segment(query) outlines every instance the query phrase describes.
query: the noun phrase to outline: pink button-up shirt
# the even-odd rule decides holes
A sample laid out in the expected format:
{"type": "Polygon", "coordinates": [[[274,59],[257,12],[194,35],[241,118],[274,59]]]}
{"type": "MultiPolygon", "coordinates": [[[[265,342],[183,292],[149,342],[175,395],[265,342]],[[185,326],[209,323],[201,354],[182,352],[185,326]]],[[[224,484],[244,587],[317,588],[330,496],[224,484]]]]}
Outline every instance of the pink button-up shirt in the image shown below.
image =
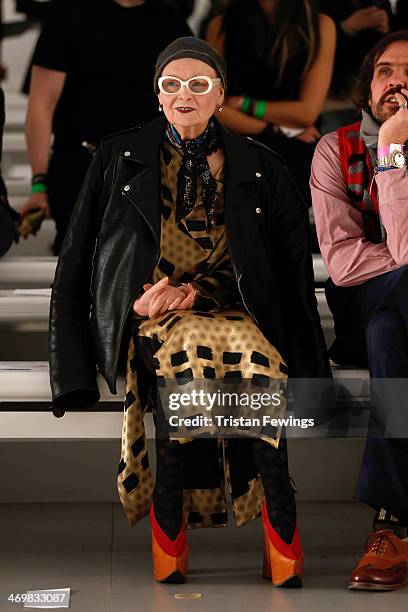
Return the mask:
{"type": "Polygon", "coordinates": [[[380,244],[370,243],[365,237],[362,216],[360,212],[352,206],[348,197],[340,165],[337,133],[333,132],[324,136],[317,145],[312,165],[310,182],[316,228],[322,256],[333,282],[339,286],[347,286],[358,285],[369,279],[408,263],[408,179],[405,169],[393,169],[376,174],[374,179],[377,183],[379,207],[382,224],[386,230],[386,241],[380,244]]]}

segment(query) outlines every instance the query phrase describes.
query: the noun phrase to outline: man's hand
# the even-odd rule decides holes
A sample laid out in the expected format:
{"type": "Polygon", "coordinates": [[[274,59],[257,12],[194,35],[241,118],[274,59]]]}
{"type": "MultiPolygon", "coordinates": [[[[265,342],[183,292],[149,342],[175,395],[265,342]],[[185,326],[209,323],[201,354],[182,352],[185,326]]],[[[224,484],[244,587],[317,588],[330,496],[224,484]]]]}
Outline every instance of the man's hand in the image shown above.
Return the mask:
{"type": "Polygon", "coordinates": [[[348,34],[354,34],[367,29],[373,29],[384,34],[390,31],[389,17],[386,11],[375,6],[372,6],[367,8],[358,10],[352,13],[349,17],[342,21],[340,25],[344,32],[348,34]]]}
{"type": "Polygon", "coordinates": [[[48,197],[46,193],[35,193],[30,196],[24,206],[21,212],[21,216],[23,217],[33,210],[39,208],[43,209],[46,217],[49,218],[50,216],[50,210],[48,204],[48,197]]]}
{"type": "Polygon", "coordinates": [[[143,288],[145,292],[139,299],[135,300],[133,307],[134,312],[140,316],[148,316],[150,319],[159,314],[172,310],[184,310],[191,309],[195,301],[196,291],[191,284],[188,284],[177,287],[170,286],[168,277],[165,277],[153,285],[149,284],[145,284],[143,288]]]}
{"type": "MultiPolygon", "coordinates": [[[[399,144],[404,144],[408,139],[408,109],[400,108],[396,113],[385,121],[380,128],[378,140],[378,147],[385,146],[392,143],[399,144]]],[[[408,97],[408,89],[401,89],[401,93],[396,93],[394,94],[400,106],[407,103],[408,97]]]]}

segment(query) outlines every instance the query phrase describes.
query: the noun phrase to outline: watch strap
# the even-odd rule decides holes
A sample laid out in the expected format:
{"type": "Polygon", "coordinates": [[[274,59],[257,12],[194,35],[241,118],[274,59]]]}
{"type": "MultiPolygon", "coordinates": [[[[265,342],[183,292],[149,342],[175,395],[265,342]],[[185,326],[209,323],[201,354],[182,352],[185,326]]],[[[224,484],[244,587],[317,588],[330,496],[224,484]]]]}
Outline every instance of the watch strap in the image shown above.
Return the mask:
{"type": "Polygon", "coordinates": [[[395,143],[390,143],[392,144],[385,145],[378,147],[377,152],[377,157],[380,158],[385,157],[389,155],[394,151],[397,151],[404,152],[404,145],[395,143]]]}
{"type": "Polygon", "coordinates": [[[407,166],[407,160],[405,155],[403,152],[394,150],[388,155],[381,157],[377,158],[377,166],[382,167],[389,167],[402,168],[407,166]],[[396,160],[396,157],[399,157],[398,163],[396,160]],[[400,159],[403,155],[402,160],[400,159]]]}

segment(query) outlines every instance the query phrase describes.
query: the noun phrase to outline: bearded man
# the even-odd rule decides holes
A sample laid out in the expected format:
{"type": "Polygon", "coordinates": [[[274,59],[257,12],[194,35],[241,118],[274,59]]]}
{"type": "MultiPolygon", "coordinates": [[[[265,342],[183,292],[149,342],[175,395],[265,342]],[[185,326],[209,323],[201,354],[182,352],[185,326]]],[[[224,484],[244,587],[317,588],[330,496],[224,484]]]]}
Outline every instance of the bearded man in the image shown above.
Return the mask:
{"type": "Polygon", "coordinates": [[[375,509],[373,532],[368,539],[363,555],[351,574],[349,588],[387,590],[402,588],[408,584],[408,270],[408,187],[407,164],[408,115],[408,29],[385,37],[368,53],[361,67],[355,90],[355,100],[362,113],[362,121],[339,129],[321,139],[317,147],[312,166],[311,185],[314,212],[321,253],[331,277],[326,283],[326,296],[335,320],[336,340],[330,350],[330,357],[338,364],[369,367],[372,404],[369,430],[357,487],[357,497],[375,509]]]}

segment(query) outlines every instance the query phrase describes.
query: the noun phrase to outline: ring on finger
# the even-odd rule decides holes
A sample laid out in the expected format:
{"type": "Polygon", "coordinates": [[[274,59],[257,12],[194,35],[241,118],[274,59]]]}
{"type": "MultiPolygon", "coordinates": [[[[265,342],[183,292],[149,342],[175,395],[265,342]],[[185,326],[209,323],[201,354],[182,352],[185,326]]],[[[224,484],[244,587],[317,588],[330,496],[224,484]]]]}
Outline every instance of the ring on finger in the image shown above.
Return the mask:
{"type": "Polygon", "coordinates": [[[399,108],[403,110],[407,110],[408,108],[408,102],[405,102],[401,104],[399,108]]]}

